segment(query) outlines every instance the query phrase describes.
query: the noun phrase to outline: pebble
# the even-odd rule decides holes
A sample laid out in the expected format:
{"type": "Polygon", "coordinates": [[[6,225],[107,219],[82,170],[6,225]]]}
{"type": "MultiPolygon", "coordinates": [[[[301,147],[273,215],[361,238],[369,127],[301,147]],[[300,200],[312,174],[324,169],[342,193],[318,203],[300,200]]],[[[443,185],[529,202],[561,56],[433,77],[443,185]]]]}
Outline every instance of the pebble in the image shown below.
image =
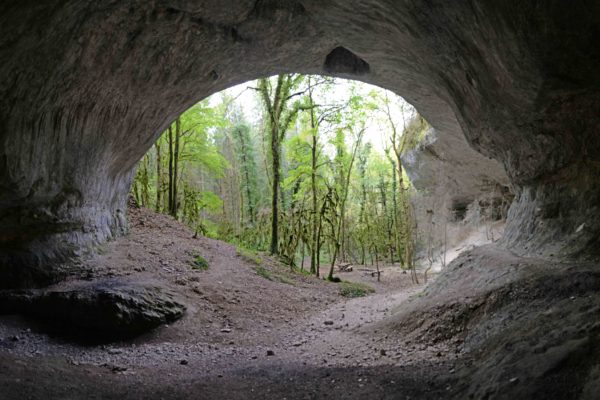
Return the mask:
{"type": "Polygon", "coordinates": [[[180,365],[188,365],[188,361],[184,359],[180,361],[180,365]]]}
{"type": "Polygon", "coordinates": [[[332,325],[335,323],[331,320],[326,320],[325,322],[324,320],[324,325],[332,325]]]}
{"type": "Polygon", "coordinates": [[[274,356],[275,354],[273,350],[267,350],[266,355],[269,356],[274,356]]]}

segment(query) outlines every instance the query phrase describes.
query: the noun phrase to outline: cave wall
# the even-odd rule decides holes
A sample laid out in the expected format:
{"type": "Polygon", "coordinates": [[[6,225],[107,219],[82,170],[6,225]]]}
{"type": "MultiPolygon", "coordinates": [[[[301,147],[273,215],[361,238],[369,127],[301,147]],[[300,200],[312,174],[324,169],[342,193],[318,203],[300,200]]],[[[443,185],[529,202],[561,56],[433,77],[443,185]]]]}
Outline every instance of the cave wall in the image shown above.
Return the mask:
{"type": "Polygon", "coordinates": [[[484,156],[470,147],[462,135],[445,135],[426,124],[421,127],[420,139],[417,145],[402,155],[403,166],[414,188],[411,198],[417,230],[417,263],[426,269],[431,268],[437,271],[450,262],[462,251],[484,244],[494,242],[500,239],[504,230],[509,207],[514,197],[510,182],[502,165],[497,160],[484,156]]]}
{"type": "Polygon", "coordinates": [[[517,196],[509,214],[505,245],[521,253],[598,257],[600,226],[597,208],[599,198],[600,116],[599,34],[600,3],[586,0],[572,4],[557,0],[541,2],[504,1],[344,0],[173,0],[135,1],[49,0],[45,2],[8,0],[0,3],[0,266],[0,281],[4,287],[46,283],[57,275],[49,270],[67,257],[125,232],[125,197],[132,178],[132,168],[170,121],[199,99],[243,81],[283,72],[326,74],[365,81],[394,91],[410,102],[446,138],[464,138],[473,149],[502,163],[517,196]]]}

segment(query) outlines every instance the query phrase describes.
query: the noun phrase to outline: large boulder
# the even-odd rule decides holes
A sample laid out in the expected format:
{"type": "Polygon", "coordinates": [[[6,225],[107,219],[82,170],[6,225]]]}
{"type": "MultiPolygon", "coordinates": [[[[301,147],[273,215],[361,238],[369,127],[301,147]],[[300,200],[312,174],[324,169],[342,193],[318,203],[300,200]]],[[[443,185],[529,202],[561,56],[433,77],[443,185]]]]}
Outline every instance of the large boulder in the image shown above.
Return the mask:
{"type": "Polygon", "coordinates": [[[120,279],[106,279],[101,281],[75,283],[62,287],[44,289],[0,291],[0,313],[18,313],[28,315],[51,323],[66,333],[84,332],[89,335],[106,338],[123,338],[137,335],[148,331],[161,325],[175,321],[184,314],[186,307],[175,299],[173,295],[158,284],[141,284],[120,279]]]}

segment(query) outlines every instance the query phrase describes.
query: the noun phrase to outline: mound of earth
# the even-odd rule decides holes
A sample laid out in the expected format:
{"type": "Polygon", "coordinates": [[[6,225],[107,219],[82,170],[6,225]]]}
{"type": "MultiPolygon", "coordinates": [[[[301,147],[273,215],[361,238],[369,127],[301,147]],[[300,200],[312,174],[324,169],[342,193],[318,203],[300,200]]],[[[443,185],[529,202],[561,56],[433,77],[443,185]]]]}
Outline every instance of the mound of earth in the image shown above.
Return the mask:
{"type": "Polygon", "coordinates": [[[597,345],[600,338],[600,270],[597,263],[560,261],[518,257],[490,244],[465,253],[448,266],[436,281],[415,297],[391,318],[381,322],[373,328],[401,335],[425,346],[444,343],[455,348],[461,362],[456,374],[461,384],[456,398],[495,399],[595,399],[600,391],[600,352],[597,345]]]}

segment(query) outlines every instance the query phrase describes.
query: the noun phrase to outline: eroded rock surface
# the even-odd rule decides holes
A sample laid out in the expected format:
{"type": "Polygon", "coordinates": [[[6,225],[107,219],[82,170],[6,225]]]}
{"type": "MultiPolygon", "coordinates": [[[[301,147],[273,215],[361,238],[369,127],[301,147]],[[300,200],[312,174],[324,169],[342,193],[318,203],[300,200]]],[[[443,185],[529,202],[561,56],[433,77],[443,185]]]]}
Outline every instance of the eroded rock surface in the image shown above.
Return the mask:
{"type": "Polygon", "coordinates": [[[0,312],[7,314],[18,313],[35,317],[55,325],[62,331],[68,334],[75,334],[80,332],[100,338],[126,338],[146,332],[161,325],[175,321],[182,316],[186,308],[183,304],[174,299],[173,295],[158,285],[141,284],[120,279],[105,279],[100,281],[72,283],[64,287],[33,290],[0,291],[0,312]]]}
{"type": "Polygon", "coordinates": [[[597,395],[600,355],[597,346],[600,335],[600,294],[600,270],[595,262],[551,262],[539,259],[519,257],[490,244],[465,253],[459,257],[419,296],[393,318],[380,324],[377,329],[394,329],[407,340],[429,346],[447,342],[456,347],[461,360],[457,373],[460,383],[455,398],[524,399],[532,398],[561,399],[594,399],[597,395]]]}
{"type": "Polygon", "coordinates": [[[420,246],[418,253],[419,263],[437,270],[447,263],[451,262],[460,251],[474,246],[499,240],[504,229],[508,210],[514,196],[506,172],[500,163],[473,150],[462,136],[444,135],[425,123],[419,123],[420,119],[415,119],[410,124],[420,131],[417,145],[402,155],[403,166],[416,190],[412,199],[414,214],[416,219],[420,246]]]}
{"type": "MultiPolygon", "coordinates": [[[[186,1],[178,0],[101,2],[52,0],[36,4],[6,1],[0,7],[0,268],[5,276],[35,281],[36,270],[125,232],[125,201],[134,166],[169,121],[199,99],[242,81],[280,72],[327,73],[363,80],[393,90],[413,103],[442,136],[457,138],[463,135],[473,148],[503,164],[517,196],[509,217],[505,245],[522,253],[569,256],[598,256],[600,229],[598,218],[600,137],[599,128],[600,47],[597,43],[600,4],[583,2],[461,1],[444,2],[373,0],[359,2],[335,0],[275,1],[186,1]],[[5,273],[11,269],[33,268],[31,273],[5,273]]],[[[24,282],[9,282],[14,287],[24,282]]]]}

